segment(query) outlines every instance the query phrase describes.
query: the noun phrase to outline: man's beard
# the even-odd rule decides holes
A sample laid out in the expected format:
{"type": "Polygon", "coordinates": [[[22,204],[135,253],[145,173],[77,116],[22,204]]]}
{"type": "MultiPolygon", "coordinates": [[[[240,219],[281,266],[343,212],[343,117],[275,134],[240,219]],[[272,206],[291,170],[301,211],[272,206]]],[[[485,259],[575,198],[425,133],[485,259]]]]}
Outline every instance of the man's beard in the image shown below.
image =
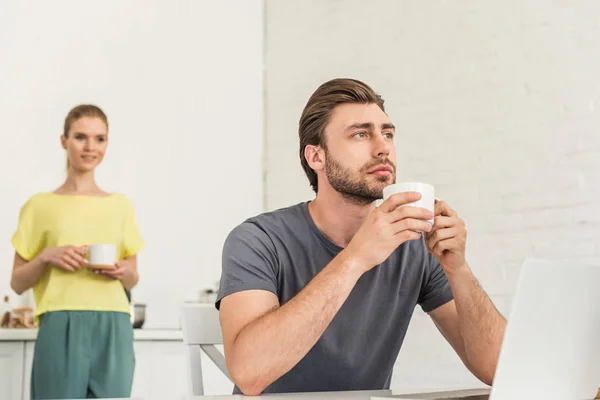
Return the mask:
{"type": "Polygon", "coordinates": [[[374,160],[364,165],[358,172],[359,178],[353,178],[353,172],[332,158],[330,153],[326,153],[325,171],[329,182],[333,189],[340,193],[348,202],[359,205],[367,205],[383,197],[383,188],[388,185],[394,183],[396,167],[392,162],[385,158],[374,160]],[[375,182],[366,177],[367,171],[379,165],[387,165],[391,166],[393,170],[392,179],[388,176],[374,176],[375,182]]]}

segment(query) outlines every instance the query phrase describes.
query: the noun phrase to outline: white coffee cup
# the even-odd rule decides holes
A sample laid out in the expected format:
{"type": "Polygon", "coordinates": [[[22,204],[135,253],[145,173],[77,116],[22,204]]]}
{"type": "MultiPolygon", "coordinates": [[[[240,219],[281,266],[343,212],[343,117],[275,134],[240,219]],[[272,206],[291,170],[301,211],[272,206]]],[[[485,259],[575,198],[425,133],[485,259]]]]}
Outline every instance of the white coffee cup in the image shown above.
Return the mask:
{"type": "MultiPolygon", "coordinates": [[[[387,186],[383,190],[383,201],[387,200],[392,194],[407,192],[417,192],[421,194],[421,199],[412,203],[404,204],[404,205],[424,208],[434,213],[435,211],[435,200],[434,187],[430,184],[418,182],[400,182],[402,183],[397,183],[387,186]]],[[[433,224],[433,218],[428,221],[433,224]]]]}
{"type": "Polygon", "coordinates": [[[117,257],[116,245],[112,244],[96,244],[88,246],[87,250],[88,254],[88,258],[87,262],[90,269],[115,269],[115,265],[117,257]]]}

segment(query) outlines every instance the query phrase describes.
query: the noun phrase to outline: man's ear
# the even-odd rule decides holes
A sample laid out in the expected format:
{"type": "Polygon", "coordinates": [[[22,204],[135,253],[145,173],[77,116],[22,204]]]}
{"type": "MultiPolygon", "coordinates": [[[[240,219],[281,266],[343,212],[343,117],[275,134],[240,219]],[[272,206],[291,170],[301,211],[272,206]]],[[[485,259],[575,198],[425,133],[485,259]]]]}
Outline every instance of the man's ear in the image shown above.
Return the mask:
{"type": "Polygon", "coordinates": [[[304,151],[304,156],[307,161],[309,166],[315,171],[322,170],[325,168],[325,152],[322,147],[318,146],[310,145],[306,145],[304,151]]]}

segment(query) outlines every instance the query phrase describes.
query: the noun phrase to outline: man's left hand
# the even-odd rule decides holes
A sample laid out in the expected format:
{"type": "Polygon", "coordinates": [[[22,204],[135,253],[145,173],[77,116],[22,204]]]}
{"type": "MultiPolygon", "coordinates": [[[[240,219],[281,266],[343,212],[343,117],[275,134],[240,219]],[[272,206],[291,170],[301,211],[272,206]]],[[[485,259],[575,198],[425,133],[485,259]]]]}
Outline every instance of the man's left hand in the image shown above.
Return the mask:
{"type": "Polygon", "coordinates": [[[464,221],[458,215],[446,202],[436,200],[434,214],[435,216],[432,230],[426,234],[425,239],[428,250],[435,256],[446,273],[451,273],[466,266],[465,254],[467,233],[464,221]]]}

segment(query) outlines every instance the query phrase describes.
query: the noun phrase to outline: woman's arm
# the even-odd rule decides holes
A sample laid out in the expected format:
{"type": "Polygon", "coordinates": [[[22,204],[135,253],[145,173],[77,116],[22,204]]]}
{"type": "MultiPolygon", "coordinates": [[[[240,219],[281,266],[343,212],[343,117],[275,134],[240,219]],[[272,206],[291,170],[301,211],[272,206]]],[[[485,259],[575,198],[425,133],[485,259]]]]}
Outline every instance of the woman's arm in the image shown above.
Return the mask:
{"type": "Polygon", "coordinates": [[[46,248],[29,261],[25,260],[15,251],[13,270],[11,280],[11,287],[17,294],[21,294],[35,285],[43,273],[46,266],[51,264],[70,272],[74,272],[85,264],[85,246],[61,246],[63,247],[46,248]]]}
{"type": "Polygon", "coordinates": [[[137,256],[133,255],[135,256],[128,257],[121,261],[120,263],[126,262],[127,264],[123,276],[121,280],[125,289],[130,290],[137,284],[139,279],[139,275],[137,269],[137,256]]]}
{"type": "Polygon", "coordinates": [[[133,255],[125,258],[122,260],[117,262],[115,270],[100,270],[97,272],[113,279],[117,279],[121,281],[125,289],[130,290],[137,284],[139,279],[139,275],[137,271],[137,256],[133,255]]]}
{"type": "Polygon", "coordinates": [[[45,268],[46,264],[43,260],[41,254],[28,261],[24,259],[16,252],[15,252],[11,282],[11,288],[19,295],[35,285],[35,284],[40,278],[45,268]]]}

